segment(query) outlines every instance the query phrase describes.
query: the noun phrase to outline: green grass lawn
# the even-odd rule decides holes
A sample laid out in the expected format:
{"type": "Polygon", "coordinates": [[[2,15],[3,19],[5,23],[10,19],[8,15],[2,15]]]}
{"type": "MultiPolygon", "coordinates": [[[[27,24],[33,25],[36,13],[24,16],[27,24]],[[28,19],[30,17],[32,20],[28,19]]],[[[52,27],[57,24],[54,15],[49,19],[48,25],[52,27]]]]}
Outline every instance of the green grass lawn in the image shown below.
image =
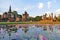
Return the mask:
{"type": "Polygon", "coordinates": [[[12,24],[60,24],[60,22],[0,22],[0,24],[7,24],[5,25],[12,24]]]}
{"type": "Polygon", "coordinates": [[[0,22],[0,24],[34,24],[34,22],[0,22]]]}

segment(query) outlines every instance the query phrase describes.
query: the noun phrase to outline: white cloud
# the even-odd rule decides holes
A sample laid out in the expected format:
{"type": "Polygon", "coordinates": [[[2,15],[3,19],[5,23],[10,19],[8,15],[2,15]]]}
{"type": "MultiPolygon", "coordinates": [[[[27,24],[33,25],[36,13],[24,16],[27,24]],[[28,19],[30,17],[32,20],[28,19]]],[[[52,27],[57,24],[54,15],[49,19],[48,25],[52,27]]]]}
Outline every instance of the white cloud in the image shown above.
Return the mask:
{"type": "Polygon", "coordinates": [[[18,11],[20,10],[20,8],[16,8],[13,10],[18,11]]]}
{"type": "MultiPolygon", "coordinates": [[[[50,14],[51,15],[52,12],[50,11],[46,11],[43,13],[47,13],[47,18],[50,14]]],[[[54,15],[53,14],[53,16],[54,16],[54,15]]]]}
{"type": "Polygon", "coordinates": [[[44,5],[43,3],[39,3],[38,6],[39,9],[42,9],[44,5]]]}
{"type": "Polygon", "coordinates": [[[47,17],[48,16],[52,13],[49,11],[44,12],[47,13],[47,17]]]}
{"type": "Polygon", "coordinates": [[[57,9],[56,12],[58,14],[60,14],[60,9],[57,9]]]}
{"type": "Polygon", "coordinates": [[[57,9],[56,12],[60,12],[60,9],[57,9]]]}
{"type": "Polygon", "coordinates": [[[51,2],[47,2],[48,6],[48,9],[52,8],[51,7],[51,2]]]}
{"type": "Polygon", "coordinates": [[[57,9],[55,12],[56,15],[58,16],[60,13],[60,9],[57,9]]]}
{"type": "Polygon", "coordinates": [[[4,12],[0,12],[0,15],[4,14],[2,13],[4,12]]]}

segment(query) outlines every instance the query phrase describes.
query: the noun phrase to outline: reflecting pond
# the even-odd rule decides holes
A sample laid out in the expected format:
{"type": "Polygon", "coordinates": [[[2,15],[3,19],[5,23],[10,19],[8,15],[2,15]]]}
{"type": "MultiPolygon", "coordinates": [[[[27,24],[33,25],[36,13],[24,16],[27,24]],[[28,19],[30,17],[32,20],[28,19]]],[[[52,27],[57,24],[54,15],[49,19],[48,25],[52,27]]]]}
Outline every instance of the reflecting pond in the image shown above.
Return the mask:
{"type": "Polygon", "coordinates": [[[49,26],[50,25],[35,27],[37,26],[32,25],[32,26],[27,27],[29,28],[24,28],[22,27],[17,29],[15,33],[15,31],[10,31],[8,32],[6,28],[2,29],[4,28],[0,28],[0,40],[60,40],[60,26],[59,25],[55,25],[49,26]],[[45,28],[47,30],[44,30],[44,26],[45,28]],[[52,29],[53,29],[53,30],[52,31],[52,29]],[[9,36],[9,34],[10,34],[10,35],[9,36]]]}

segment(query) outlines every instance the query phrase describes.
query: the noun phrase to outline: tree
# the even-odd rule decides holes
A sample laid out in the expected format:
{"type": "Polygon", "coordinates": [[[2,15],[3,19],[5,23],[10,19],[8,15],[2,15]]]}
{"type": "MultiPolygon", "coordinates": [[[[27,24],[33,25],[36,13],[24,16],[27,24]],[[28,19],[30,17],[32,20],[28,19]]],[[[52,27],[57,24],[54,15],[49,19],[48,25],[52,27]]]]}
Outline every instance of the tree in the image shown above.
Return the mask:
{"type": "Polygon", "coordinates": [[[15,11],[11,12],[15,15],[13,16],[18,16],[18,15],[17,11],[15,11]]]}
{"type": "Polygon", "coordinates": [[[28,19],[26,20],[31,21],[32,19],[32,17],[28,17],[28,19]]]}
{"type": "Polygon", "coordinates": [[[22,15],[18,14],[17,11],[13,11],[12,13],[13,13],[15,17],[23,18],[22,17],[22,15]]]}
{"type": "Polygon", "coordinates": [[[18,15],[19,18],[22,18],[22,15],[18,15]]]}
{"type": "Polygon", "coordinates": [[[35,19],[35,21],[40,21],[42,18],[42,16],[36,16],[35,19]]]}
{"type": "Polygon", "coordinates": [[[18,18],[18,14],[17,11],[13,11],[12,14],[14,15],[14,19],[15,21],[17,16],[18,18]]]}
{"type": "Polygon", "coordinates": [[[34,21],[36,19],[32,17],[28,17],[28,21],[34,21]]]}
{"type": "Polygon", "coordinates": [[[60,14],[57,19],[59,22],[60,20],[60,14]]]}

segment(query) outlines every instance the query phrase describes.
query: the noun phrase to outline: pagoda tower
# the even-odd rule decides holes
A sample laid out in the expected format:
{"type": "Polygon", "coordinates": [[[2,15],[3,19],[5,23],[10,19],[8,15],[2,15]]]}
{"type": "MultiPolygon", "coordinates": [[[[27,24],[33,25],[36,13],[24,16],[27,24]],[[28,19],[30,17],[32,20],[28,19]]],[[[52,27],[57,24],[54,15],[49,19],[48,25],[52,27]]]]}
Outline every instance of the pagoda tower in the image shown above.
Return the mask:
{"type": "Polygon", "coordinates": [[[11,13],[11,5],[10,5],[8,13],[11,13]]]}
{"type": "Polygon", "coordinates": [[[11,5],[10,5],[8,13],[8,18],[11,18],[11,13],[12,15],[11,9],[11,5]]]}

